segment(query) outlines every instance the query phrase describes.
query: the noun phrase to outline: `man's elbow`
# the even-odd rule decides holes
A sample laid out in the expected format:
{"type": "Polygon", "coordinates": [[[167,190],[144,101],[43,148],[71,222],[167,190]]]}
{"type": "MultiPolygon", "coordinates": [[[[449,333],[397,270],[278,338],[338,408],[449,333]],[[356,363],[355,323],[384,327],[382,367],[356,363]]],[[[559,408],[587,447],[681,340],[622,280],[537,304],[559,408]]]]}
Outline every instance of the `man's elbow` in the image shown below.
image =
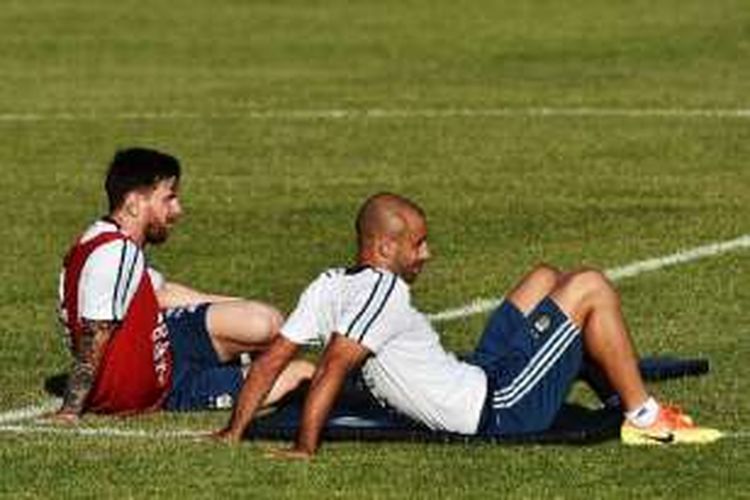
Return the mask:
{"type": "Polygon", "coordinates": [[[162,286],[155,291],[157,302],[160,309],[166,309],[171,308],[175,306],[175,301],[174,297],[175,291],[175,286],[169,282],[165,282],[162,286]]]}

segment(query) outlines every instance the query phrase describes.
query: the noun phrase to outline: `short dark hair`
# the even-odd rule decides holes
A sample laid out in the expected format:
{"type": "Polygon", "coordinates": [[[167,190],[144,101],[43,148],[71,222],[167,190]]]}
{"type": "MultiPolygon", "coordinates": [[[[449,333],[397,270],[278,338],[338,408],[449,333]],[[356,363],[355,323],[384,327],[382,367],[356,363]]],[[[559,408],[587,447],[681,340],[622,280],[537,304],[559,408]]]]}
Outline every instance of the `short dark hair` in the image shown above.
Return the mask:
{"type": "Polygon", "coordinates": [[[173,178],[180,179],[180,165],[178,160],[171,155],[147,148],[129,148],[117,151],[108,169],[105,182],[105,190],[108,197],[110,213],[121,207],[127,194],[135,190],[153,187],[160,181],[173,178]]]}

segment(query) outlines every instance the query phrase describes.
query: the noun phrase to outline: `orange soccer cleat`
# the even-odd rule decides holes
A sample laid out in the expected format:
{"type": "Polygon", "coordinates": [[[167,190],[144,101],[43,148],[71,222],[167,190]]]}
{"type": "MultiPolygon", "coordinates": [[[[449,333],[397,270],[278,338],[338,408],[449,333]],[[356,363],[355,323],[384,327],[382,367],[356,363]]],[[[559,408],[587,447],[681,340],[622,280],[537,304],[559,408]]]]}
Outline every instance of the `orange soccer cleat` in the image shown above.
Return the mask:
{"type": "Polygon", "coordinates": [[[679,444],[702,444],[714,442],[722,437],[722,433],[716,429],[700,427],[696,426],[692,419],[677,406],[662,406],[654,423],[647,427],[638,427],[626,420],[621,429],[621,441],[628,445],[656,445],[679,444]]]}

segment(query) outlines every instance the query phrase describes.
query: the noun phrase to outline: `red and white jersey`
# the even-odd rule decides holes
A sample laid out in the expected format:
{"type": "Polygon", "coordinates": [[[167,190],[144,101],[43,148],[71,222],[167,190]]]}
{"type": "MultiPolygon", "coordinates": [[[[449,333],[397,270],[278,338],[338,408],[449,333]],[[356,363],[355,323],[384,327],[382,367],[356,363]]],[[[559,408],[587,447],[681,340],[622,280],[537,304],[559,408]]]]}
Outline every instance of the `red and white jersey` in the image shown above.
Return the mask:
{"type": "Polygon", "coordinates": [[[65,327],[67,340],[75,346],[82,331],[82,319],[119,322],[119,326],[106,347],[87,404],[87,410],[104,413],[122,413],[148,410],[161,405],[171,385],[172,363],[168,332],[154,291],[163,285],[163,276],[147,267],[143,250],[122,232],[115,223],[102,219],[90,226],[68,252],[60,277],[59,294],[59,308],[60,318],[65,327]]]}

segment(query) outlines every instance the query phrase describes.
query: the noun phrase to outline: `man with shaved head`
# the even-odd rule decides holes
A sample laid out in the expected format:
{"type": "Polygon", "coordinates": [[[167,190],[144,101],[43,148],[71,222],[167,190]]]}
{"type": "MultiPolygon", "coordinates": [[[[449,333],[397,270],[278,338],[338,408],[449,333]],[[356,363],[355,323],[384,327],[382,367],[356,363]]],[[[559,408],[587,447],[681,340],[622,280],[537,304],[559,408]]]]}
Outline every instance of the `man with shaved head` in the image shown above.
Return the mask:
{"type": "Polygon", "coordinates": [[[581,367],[584,352],[599,367],[621,399],[625,417],[621,438],[628,444],[696,443],[716,440],[720,432],[697,427],[677,408],[660,405],[647,391],[639,373],[637,360],[622,314],[618,294],[603,274],[590,268],[565,274],[547,265],[537,266],[510,291],[502,305],[492,314],[475,350],[465,362],[445,350],[427,318],[411,305],[410,287],[430,257],[426,216],[417,204],[397,194],[381,193],[370,197],[361,207],[356,222],[358,253],[354,267],[328,269],[309,285],[270,348],[253,365],[230,422],[219,435],[227,440],[239,440],[279,372],[294,357],[300,345],[319,339],[327,344],[308,392],[295,448],[281,454],[295,458],[310,458],[317,450],[322,429],[349,372],[359,367],[372,394],[387,405],[434,430],[490,437],[543,431],[551,425],[581,367]]]}
{"type": "Polygon", "coordinates": [[[425,253],[420,257],[413,256],[408,252],[410,245],[402,239],[409,237],[413,232],[409,230],[414,227],[422,228],[426,239],[426,217],[422,209],[408,199],[389,193],[383,193],[371,197],[361,208],[356,221],[357,238],[359,251],[358,261],[362,263],[381,262],[381,256],[393,254],[388,265],[391,271],[409,283],[413,282],[421,271],[423,263],[429,258],[426,242],[423,248],[425,253]]]}

